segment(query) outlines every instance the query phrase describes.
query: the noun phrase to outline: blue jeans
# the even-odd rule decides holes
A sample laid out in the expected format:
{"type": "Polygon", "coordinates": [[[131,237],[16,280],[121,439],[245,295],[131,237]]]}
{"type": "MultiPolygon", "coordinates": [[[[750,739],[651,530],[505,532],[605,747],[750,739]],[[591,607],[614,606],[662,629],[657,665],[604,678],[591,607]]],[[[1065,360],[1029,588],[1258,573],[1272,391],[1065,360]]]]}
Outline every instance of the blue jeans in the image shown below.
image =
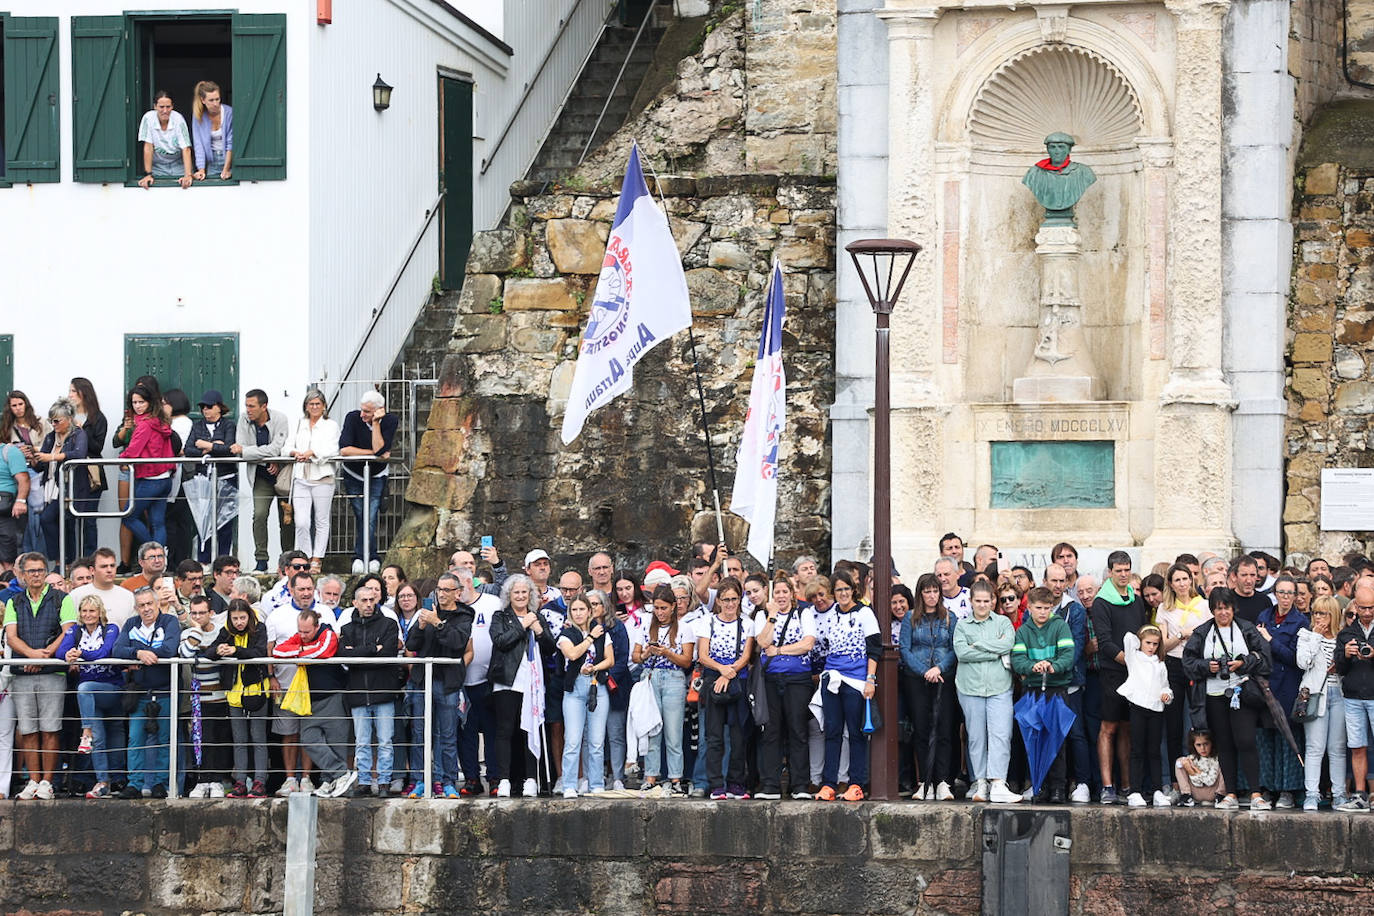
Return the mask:
{"type": "Polygon", "coordinates": [[[617,710],[609,710],[607,726],[611,773],[611,780],[616,781],[623,781],[628,747],[626,731],[628,708],[617,710]]]}
{"type": "MultiPolygon", "coordinates": [[[[1076,715],[1068,736],[1075,783],[1089,785],[1093,759],[1087,735],[1087,726],[1084,710],[1085,687],[1080,687],[1076,692],[1065,694],[1064,698],[1067,706],[1076,715]]],[[[1172,758],[1168,758],[1165,763],[1172,764],[1172,758]]],[[[1168,785],[1169,781],[1167,777],[1163,785],[1168,785]]],[[[1181,702],[1183,697],[1179,697],[1175,702],[1181,702]]]]}
{"type": "MultiPolygon", "coordinates": [[[[354,559],[364,559],[363,524],[363,481],[352,476],[349,470],[345,469],[338,475],[354,517],[356,534],[354,559]]],[[[377,546],[377,525],[380,506],[385,494],[388,476],[372,477],[369,485],[367,558],[372,559],[379,557],[377,546]]],[[[357,464],[348,467],[362,470],[357,464]]]]}
{"type": "Polygon", "coordinates": [[[1010,741],[1012,730],[1012,690],[1008,690],[987,698],[958,693],[959,701],[964,713],[968,737],[970,774],[973,779],[1005,780],[1010,757],[1010,741]]]}
{"type": "Polygon", "coordinates": [[[110,783],[113,777],[121,776],[125,765],[125,723],[122,702],[123,686],[105,681],[84,681],[77,685],[77,702],[83,728],[90,728],[93,737],[92,762],[98,782],[110,783]]]}
{"type": "Polygon", "coordinates": [[[1347,743],[1346,739],[1344,699],[1339,685],[1328,681],[1325,689],[1326,697],[1326,713],[1319,718],[1305,723],[1306,752],[1304,756],[1305,766],[1305,788],[1307,797],[1314,798],[1318,797],[1323,755],[1328,759],[1333,795],[1337,799],[1344,799],[1345,795],[1347,764],[1347,743]]]}
{"type": "Polygon", "coordinates": [[[424,689],[422,685],[407,683],[401,700],[395,728],[395,775],[401,776],[409,783],[423,785],[424,774],[423,751],[425,730],[424,711],[424,689]]]}
{"type": "Polygon", "coordinates": [[[605,763],[604,759],[606,732],[610,712],[609,693],[604,685],[596,684],[597,698],[596,710],[587,709],[592,683],[591,675],[578,675],[573,691],[563,693],[562,708],[564,719],[564,741],[561,772],[563,789],[576,787],[579,757],[585,762],[584,770],[590,789],[605,789],[605,763]]]}
{"type": "MultiPolygon", "coordinates": [[[[480,782],[479,749],[479,739],[486,739],[489,747],[492,739],[490,705],[491,686],[487,681],[463,687],[468,699],[468,714],[465,722],[459,726],[458,753],[464,780],[471,782],[480,782]]],[[[487,760],[487,781],[494,784],[501,777],[493,768],[492,762],[487,760]]]]}
{"type": "Polygon", "coordinates": [[[393,740],[396,703],[392,701],[352,709],[355,744],[355,768],[361,785],[372,785],[373,758],[372,745],[374,737],[377,745],[376,760],[377,785],[385,786],[391,782],[393,767],[393,740]]]}
{"type": "Polygon", "coordinates": [[[134,489],[134,503],[131,515],[124,520],[124,525],[134,534],[135,550],[141,544],[151,541],[166,545],[166,527],[167,497],[171,491],[172,480],[169,476],[155,479],[148,478],[136,479],[134,489]],[[148,517],[148,522],[143,521],[145,513],[148,517]]]}
{"type": "Polygon", "coordinates": [[[150,790],[157,785],[167,785],[168,780],[170,737],[170,699],[168,693],[154,693],[151,697],[144,693],[129,721],[129,745],[128,749],[129,785],[150,790]],[[148,707],[151,701],[156,701],[161,708],[156,716],[152,716],[148,707]],[[155,725],[155,734],[150,727],[155,725]]]}
{"type": "Polygon", "coordinates": [[[846,727],[849,734],[849,784],[864,786],[868,781],[868,759],[867,736],[863,730],[865,700],[861,692],[846,684],[841,684],[838,693],[833,693],[828,689],[823,674],[821,690],[825,738],[825,764],[823,774],[823,785],[833,789],[837,786],[842,743],[846,727]]]}
{"type": "Polygon", "coordinates": [[[434,779],[444,785],[455,784],[459,776],[457,738],[459,714],[458,707],[461,688],[447,692],[442,683],[436,680],[433,687],[434,742],[432,749],[434,779]]]}
{"type": "Polygon", "coordinates": [[[681,670],[675,669],[645,669],[645,675],[649,680],[662,717],[662,728],[659,733],[650,737],[645,762],[645,777],[657,778],[664,774],[660,768],[660,744],[666,746],[668,779],[680,779],[683,774],[683,721],[685,714],[686,678],[681,670]]]}
{"type": "MultiPolygon", "coordinates": [[[[51,558],[56,558],[59,551],[60,542],[59,521],[59,502],[55,500],[45,505],[41,515],[41,524],[47,549],[46,554],[51,558]]],[[[70,562],[77,556],[76,525],[76,518],[68,513],[66,520],[65,561],[70,562]]]]}

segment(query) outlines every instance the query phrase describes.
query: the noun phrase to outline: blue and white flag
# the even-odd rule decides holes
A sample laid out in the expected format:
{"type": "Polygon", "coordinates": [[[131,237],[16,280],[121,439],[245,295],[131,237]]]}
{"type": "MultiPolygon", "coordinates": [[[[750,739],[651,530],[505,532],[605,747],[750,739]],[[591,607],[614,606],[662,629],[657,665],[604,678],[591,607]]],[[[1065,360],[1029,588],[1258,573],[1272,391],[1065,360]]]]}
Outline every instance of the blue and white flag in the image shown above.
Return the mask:
{"type": "Polygon", "coordinates": [[[775,262],[766,299],[762,334],[755,365],[748,411],[737,459],[737,469],[733,492],[731,511],[750,522],[747,550],[766,568],[772,555],[776,511],[780,446],[785,417],[786,380],[782,354],[782,327],[785,314],[782,273],[779,264],[775,262]]]}
{"type": "Polygon", "coordinates": [[[691,324],[689,297],[681,260],[665,216],[648,193],[636,144],[628,162],[617,210],[581,344],[562,427],[562,439],[565,446],[578,436],[588,414],[632,387],[634,366],[653,346],[691,324]]]}

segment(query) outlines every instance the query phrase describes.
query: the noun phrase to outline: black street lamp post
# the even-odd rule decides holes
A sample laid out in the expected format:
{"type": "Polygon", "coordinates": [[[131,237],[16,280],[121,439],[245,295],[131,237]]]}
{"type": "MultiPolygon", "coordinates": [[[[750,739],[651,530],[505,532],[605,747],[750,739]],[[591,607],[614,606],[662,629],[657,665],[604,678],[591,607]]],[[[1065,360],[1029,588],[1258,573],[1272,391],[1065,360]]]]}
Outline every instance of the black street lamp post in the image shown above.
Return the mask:
{"type": "Polygon", "coordinates": [[[891,587],[891,515],[890,406],[890,355],[889,318],[921,247],[908,239],[867,239],[846,245],[876,317],[874,416],[874,503],[872,572],[874,583],[873,608],[879,623],[883,649],[878,668],[877,693],[882,722],[871,739],[870,796],[876,800],[892,800],[899,797],[898,722],[898,651],[892,640],[891,587]],[[871,261],[871,275],[865,271],[865,260],[871,261]]]}

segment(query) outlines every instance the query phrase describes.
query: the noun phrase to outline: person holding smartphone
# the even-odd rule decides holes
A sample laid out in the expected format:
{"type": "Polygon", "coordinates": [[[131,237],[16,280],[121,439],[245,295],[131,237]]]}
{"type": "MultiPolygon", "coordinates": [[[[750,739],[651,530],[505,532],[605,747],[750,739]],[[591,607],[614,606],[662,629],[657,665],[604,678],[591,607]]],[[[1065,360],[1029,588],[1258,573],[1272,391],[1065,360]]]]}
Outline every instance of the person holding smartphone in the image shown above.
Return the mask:
{"type": "Polygon", "coordinates": [[[377,544],[377,521],[388,478],[388,463],[398,425],[397,417],[387,412],[385,398],[377,390],[369,390],[361,396],[359,410],[349,412],[345,417],[338,441],[340,457],[358,459],[365,456],[374,460],[352,460],[343,462],[339,478],[354,516],[357,534],[352,571],[354,575],[381,570],[377,544]],[[364,540],[364,514],[363,495],[367,489],[367,505],[366,544],[364,540]]]}

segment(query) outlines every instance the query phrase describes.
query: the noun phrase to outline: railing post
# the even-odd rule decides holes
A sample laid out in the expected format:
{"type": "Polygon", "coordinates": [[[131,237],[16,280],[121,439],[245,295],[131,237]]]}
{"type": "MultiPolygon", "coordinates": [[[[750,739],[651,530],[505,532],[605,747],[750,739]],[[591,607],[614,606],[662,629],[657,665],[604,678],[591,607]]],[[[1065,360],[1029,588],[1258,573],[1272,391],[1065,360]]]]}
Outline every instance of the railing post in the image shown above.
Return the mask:
{"type": "Polygon", "coordinates": [[[218,527],[218,487],[219,475],[217,467],[209,464],[208,475],[211,482],[210,492],[211,526],[211,534],[210,541],[212,549],[210,555],[212,563],[219,556],[218,527]]]}
{"type": "Polygon", "coordinates": [[[362,531],[363,559],[365,573],[369,571],[372,557],[370,540],[371,528],[371,510],[370,499],[371,465],[369,461],[362,462],[364,470],[363,481],[362,531]]]}
{"type": "Polygon", "coordinates": [[[180,667],[174,660],[171,664],[171,678],[169,696],[169,724],[168,728],[169,750],[168,797],[174,799],[179,797],[178,786],[178,750],[179,712],[178,707],[180,676],[180,667]]]}
{"type": "Polygon", "coordinates": [[[66,538],[65,523],[66,515],[65,462],[60,465],[50,465],[51,472],[56,473],[58,486],[59,546],[57,562],[59,572],[65,579],[66,567],[66,538]]]}
{"type": "Polygon", "coordinates": [[[424,768],[423,776],[424,780],[424,798],[432,798],[433,780],[432,776],[433,764],[433,673],[434,665],[427,660],[424,664],[425,674],[424,732],[423,752],[424,768]]]}

